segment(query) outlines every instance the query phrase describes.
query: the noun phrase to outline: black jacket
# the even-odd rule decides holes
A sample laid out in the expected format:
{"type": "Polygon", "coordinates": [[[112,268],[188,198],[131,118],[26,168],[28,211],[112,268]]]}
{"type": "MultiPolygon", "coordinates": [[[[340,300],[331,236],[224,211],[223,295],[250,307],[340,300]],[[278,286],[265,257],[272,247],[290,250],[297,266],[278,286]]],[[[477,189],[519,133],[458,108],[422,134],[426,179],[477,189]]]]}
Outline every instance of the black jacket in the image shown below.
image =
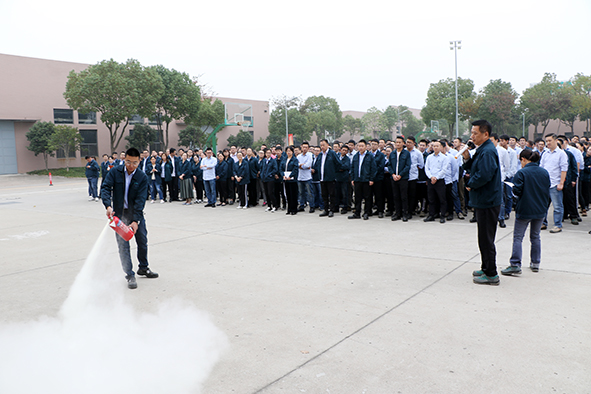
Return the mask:
{"type": "MultiPolygon", "coordinates": [[[[125,186],[125,174],[126,168],[123,164],[122,166],[114,167],[109,171],[101,187],[101,197],[105,208],[112,206],[116,217],[122,218],[124,208],[125,186]]],[[[128,209],[131,214],[132,220],[139,224],[143,219],[143,212],[146,201],[148,197],[148,178],[144,172],[137,168],[132,177],[128,192],[128,209]]]]}

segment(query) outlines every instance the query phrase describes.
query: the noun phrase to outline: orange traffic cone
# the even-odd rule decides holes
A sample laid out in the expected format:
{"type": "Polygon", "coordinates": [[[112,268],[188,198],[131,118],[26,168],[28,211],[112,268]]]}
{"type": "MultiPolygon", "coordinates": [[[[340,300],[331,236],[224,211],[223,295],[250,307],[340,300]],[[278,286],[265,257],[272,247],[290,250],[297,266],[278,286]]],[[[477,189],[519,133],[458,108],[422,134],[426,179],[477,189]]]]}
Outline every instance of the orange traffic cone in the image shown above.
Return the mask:
{"type": "Polygon", "coordinates": [[[50,171],[49,173],[49,186],[53,186],[52,181],[52,175],[50,171]]]}

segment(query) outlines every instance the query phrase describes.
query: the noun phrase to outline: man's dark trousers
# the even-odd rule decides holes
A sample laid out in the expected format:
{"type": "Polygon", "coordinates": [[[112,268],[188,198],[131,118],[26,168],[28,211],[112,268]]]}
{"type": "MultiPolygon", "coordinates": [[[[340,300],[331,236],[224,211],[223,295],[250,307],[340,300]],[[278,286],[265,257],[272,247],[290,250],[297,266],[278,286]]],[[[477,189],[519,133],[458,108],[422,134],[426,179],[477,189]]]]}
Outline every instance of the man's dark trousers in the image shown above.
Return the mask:
{"type": "Polygon", "coordinates": [[[355,202],[355,215],[361,215],[361,208],[362,200],[366,201],[365,202],[364,209],[364,214],[371,214],[372,207],[371,196],[371,188],[368,182],[354,182],[355,202]]]}
{"type": "Polygon", "coordinates": [[[401,179],[397,181],[393,179],[393,193],[395,202],[396,212],[396,217],[403,217],[410,216],[408,210],[408,179],[401,179]]]}
{"type": "Polygon", "coordinates": [[[338,203],[336,197],[336,181],[325,181],[321,182],[320,181],[322,198],[324,203],[324,209],[327,211],[334,212],[338,212],[338,203]]]}
{"type": "Polygon", "coordinates": [[[495,239],[497,228],[497,220],[502,206],[496,206],[498,207],[486,208],[474,208],[477,223],[478,239],[478,243],[481,254],[481,268],[485,275],[490,277],[497,276],[495,239]]]}
{"type": "Polygon", "coordinates": [[[446,209],[447,211],[446,190],[445,183],[444,179],[440,179],[433,185],[429,179],[427,185],[428,196],[429,204],[429,216],[434,216],[437,214],[436,209],[439,207],[441,217],[445,217],[446,209]]]}
{"type": "Polygon", "coordinates": [[[378,213],[383,213],[385,207],[384,184],[383,179],[379,181],[374,181],[373,186],[370,187],[374,199],[374,203],[376,207],[378,213]]]}
{"type": "Polygon", "coordinates": [[[170,185],[170,190],[169,192],[171,197],[171,201],[178,201],[179,194],[179,190],[178,183],[179,185],[178,177],[172,177],[170,185]]]}

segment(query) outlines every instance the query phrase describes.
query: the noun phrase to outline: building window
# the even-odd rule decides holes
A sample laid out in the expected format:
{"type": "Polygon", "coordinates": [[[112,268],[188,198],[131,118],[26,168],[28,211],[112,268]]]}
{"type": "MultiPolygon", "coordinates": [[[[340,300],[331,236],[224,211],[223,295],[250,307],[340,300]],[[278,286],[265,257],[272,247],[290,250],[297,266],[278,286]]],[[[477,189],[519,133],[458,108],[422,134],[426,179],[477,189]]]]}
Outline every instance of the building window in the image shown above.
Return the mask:
{"type": "Polygon", "coordinates": [[[137,115],[134,115],[130,118],[129,123],[131,125],[139,124],[143,124],[144,122],[144,118],[139,115],[135,114],[137,115]]]}
{"type": "Polygon", "coordinates": [[[54,123],[57,124],[72,124],[74,123],[74,119],[73,110],[71,109],[55,109],[53,110],[54,114],[54,123]]]}
{"type": "Polygon", "coordinates": [[[162,124],[161,114],[155,114],[155,115],[149,118],[149,120],[148,124],[152,126],[154,125],[158,125],[158,123],[162,124]]]}
{"type": "Polygon", "coordinates": [[[96,124],[96,112],[82,113],[78,112],[78,120],[79,124],[96,124]]]}
{"type": "Polygon", "coordinates": [[[80,145],[80,151],[81,157],[89,156],[93,156],[97,157],[98,155],[97,130],[79,130],[82,137],[82,141],[80,145]]]}
{"type": "MultiPolygon", "coordinates": [[[[61,148],[56,151],[56,157],[59,159],[63,159],[66,157],[63,148],[62,150],[61,148]]],[[[69,153],[69,158],[75,158],[76,156],[76,152],[75,150],[71,150],[69,153]]]]}

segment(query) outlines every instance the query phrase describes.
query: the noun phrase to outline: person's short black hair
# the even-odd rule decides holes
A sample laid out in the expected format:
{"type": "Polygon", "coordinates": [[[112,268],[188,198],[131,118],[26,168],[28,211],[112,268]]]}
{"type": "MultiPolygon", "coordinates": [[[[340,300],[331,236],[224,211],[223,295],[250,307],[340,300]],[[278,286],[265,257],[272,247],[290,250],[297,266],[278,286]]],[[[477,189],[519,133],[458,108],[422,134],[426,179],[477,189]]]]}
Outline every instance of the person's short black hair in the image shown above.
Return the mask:
{"type": "Polygon", "coordinates": [[[308,141],[303,141],[300,146],[307,145],[309,147],[310,146],[308,141]]]}
{"type": "Polygon", "coordinates": [[[405,140],[403,136],[396,136],[396,140],[400,140],[399,139],[403,141],[404,143],[405,140]]]}
{"type": "Polygon", "coordinates": [[[370,141],[373,142],[379,143],[379,140],[376,138],[375,138],[370,141]]]}
{"type": "Polygon", "coordinates": [[[326,139],[322,139],[321,138],[320,143],[325,142],[328,144],[329,144],[328,140],[326,139]]]}
{"type": "Polygon", "coordinates": [[[170,148],[169,150],[170,154],[172,154],[177,150],[174,148],[170,148]]]}
{"type": "Polygon", "coordinates": [[[518,138],[516,136],[512,135],[511,134],[510,139],[515,139],[517,142],[518,138]]]}
{"type": "Polygon", "coordinates": [[[416,144],[416,140],[414,136],[409,136],[405,139],[408,140],[409,140],[416,144]]]}
{"type": "Polygon", "coordinates": [[[532,162],[538,162],[541,158],[539,153],[534,151],[530,149],[525,149],[521,151],[519,157],[521,158],[519,159],[524,158],[532,162]]]}
{"type": "Polygon", "coordinates": [[[352,143],[355,145],[356,143],[356,141],[352,139],[350,139],[347,143],[347,144],[352,143]]]}
{"type": "Polygon", "coordinates": [[[427,146],[429,143],[430,142],[426,139],[422,139],[418,142],[421,143],[419,142],[424,142],[427,146]]]}
{"type": "Polygon", "coordinates": [[[107,157],[109,156],[107,154],[103,154],[102,157],[108,156],[107,157]]]}
{"type": "Polygon", "coordinates": [[[361,139],[358,141],[358,143],[362,143],[366,145],[367,145],[367,143],[365,139],[361,139]]]}
{"type": "Polygon", "coordinates": [[[138,149],[134,148],[129,148],[125,153],[126,157],[130,156],[133,157],[140,157],[140,153],[138,149]]]}
{"type": "Polygon", "coordinates": [[[209,147],[205,149],[205,152],[210,151],[214,152],[211,150],[213,149],[209,147]]]}
{"type": "Polygon", "coordinates": [[[540,142],[545,142],[544,139],[540,138],[536,138],[534,142],[534,144],[536,144],[540,142]]]}
{"type": "Polygon", "coordinates": [[[554,139],[555,141],[558,138],[556,134],[555,133],[552,133],[548,134],[544,137],[546,138],[550,137],[554,139]]]}
{"type": "Polygon", "coordinates": [[[279,145],[278,144],[275,148],[276,150],[283,151],[283,148],[279,145]]]}
{"type": "Polygon", "coordinates": [[[527,141],[527,138],[525,136],[521,136],[520,138],[519,136],[519,140],[522,140],[523,139],[527,141]]]}
{"type": "Polygon", "coordinates": [[[460,143],[464,142],[462,141],[464,140],[460,137],[455,137],[454,140],[456,139],[459,140],[460,143]]]}
{"type": "Polygon", "coordinates": [[[85,155],[85,158],[86,160],[90,158],[92,158],[92,157],[87,155],[86,157],[85,155]]]}
{"type": "Polygon", "coordinates": [[[290,145],[285,148],[286,153],[289,149],[292,153],[292,154],[294,153],[294,149],[295,149],[293,145],[290,145]]]}
{"type": "Polygon", "coordinates": [[[509,141],[510,137],[506,134],[502,134],[499,138],[499,139],[507,141],[509,141]]]}
{"type": "Polygon", "coordinates": [[[342,144],[340,147],[340,149],[346,148],[348,152],[349,150],[349,148],[347,144],[342,144]]]}
{"type": "Polygon", "coordinates": [[[489,137],[494,139],[496,141],[500,140],[499,139],[498,135],[495,133],[491,133],[493,134],[489,134],[489,137]]]}
{"type": "Polygon", "coordinates": [[[478,126],[481,133],[482,132],[487,132],[491,137],[492,129],[492,125],[486,120],[480,119],[482,120],[478,120],[471,122],[472,126],[478,126]]]}
{"type": "Polygon", "coordinates": [[[447,140],[445,139],[441,139],[438,141],[441,145],[441,146],[445,148],[448,144],[447,145],[447,140]]]}
{"type": "Polygon", "coordinates": [[[111,153],[113,154],[111,155],[116,155],[119,153],[115,151],[111,153]]]}

